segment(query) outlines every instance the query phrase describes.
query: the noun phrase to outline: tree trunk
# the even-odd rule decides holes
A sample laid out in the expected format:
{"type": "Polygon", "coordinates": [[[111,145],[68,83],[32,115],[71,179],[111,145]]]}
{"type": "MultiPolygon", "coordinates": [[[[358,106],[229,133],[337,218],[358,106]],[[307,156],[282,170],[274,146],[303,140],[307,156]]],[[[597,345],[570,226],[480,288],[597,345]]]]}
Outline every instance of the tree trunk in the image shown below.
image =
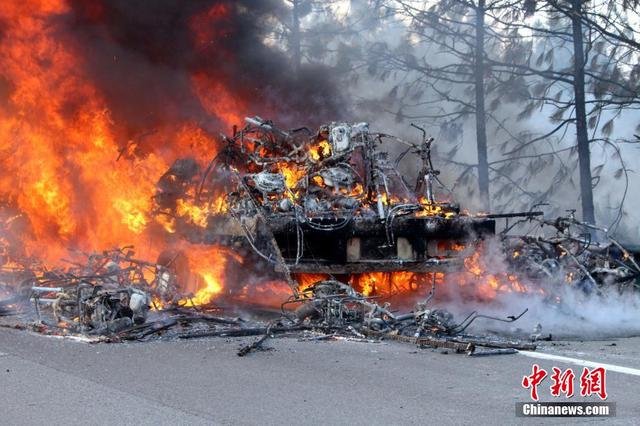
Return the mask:
{"type": "Polygon", "coordinates": [[[300,8],[299,0],[292,0],[292,24],[291,33],[289,41],[292,53],[292,59],[295,76],[298,77],[301,64],[301,44],[300,25],[299,6],[300,8]]]}
{"type": "Polygon", "coordinates": [[[487,145],[485,104],[485,96],[484,77],[485,73],[484,54],[484,36],[485,0],[478,0],[478,4],[475,12],[475,33],[476,39],[474,68],[475,82],[475,108],[478,168],[479,189],[482,208],[487,211],[490,209],[489,188],[489,171],[487,145]]]}
{"type": "Polygon", "coordinates": [[[590,150],[586,116],[585,93],[584,53],[582,23],[581,22],[582,0],[572,0],[572,20],[574,55],[574,76],[573,80],[575,103],[577,143],[579,162],[582,216],[583,220],[590,223],[595,224],[595,215],[593,199],[593,192],[590,159],[590,150]]]}

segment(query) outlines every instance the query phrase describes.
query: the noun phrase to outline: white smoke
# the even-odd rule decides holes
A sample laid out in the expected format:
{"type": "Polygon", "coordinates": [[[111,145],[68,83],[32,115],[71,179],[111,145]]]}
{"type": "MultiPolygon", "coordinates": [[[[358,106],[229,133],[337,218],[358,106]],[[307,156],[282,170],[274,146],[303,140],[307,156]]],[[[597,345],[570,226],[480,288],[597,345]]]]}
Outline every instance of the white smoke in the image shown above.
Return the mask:
{"type": "MultiPolygon", "coordinates": [[[[478,319],[469,330],[478,332],[497,331],[523,336],[537,334],[541,336],[593,338],[604,337],[618,337],[640,335],[640,294],[634,289],[621,290],[614,284],[596,289],[576,283],[567,283],[564,275],[540,281],[529,280],[521,273],[514,271],[522,285],[528,288],[526,292],[510,291],[497,291],[493,300],[480,302],[461,298],[451,300],[438,307],[447,308],[461,320],[470,312],[475,310],[480,313],[505,319],[509,316],[517,316],[525,310],[529,310],[516,322],[507,323],[483,319],[478,319]]],[[[480,260],[488,274],[503,275],[509,268],[499,240],[495,239],[486,244],[480,260]]],[[[483,285],[480,281],[475,285],[483,285]]]]}

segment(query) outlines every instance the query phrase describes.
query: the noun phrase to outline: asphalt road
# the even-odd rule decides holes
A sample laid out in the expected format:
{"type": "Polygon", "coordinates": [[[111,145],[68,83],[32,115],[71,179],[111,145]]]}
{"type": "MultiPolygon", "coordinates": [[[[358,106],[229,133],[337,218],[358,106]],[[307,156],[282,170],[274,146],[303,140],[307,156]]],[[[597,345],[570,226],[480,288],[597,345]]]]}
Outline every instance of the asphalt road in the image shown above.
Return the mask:
{"type": "MultiPolygon", "coordinates": [[[[527,419],[515,417],[515,402],[530,402],[528,392],[520,384],[523,376],[530,373],[534,362],[549,370],[554,366],[582,371],[577,361],[539,360],[521,354],[472,357],[396,343],[364,343],[345,341],[321,342],[301,342],[291,338],[268,341],[272,351],[255,353],[241,359],[235,354],[240,344],[249,340],[206,339],[187,341],[157,341],[142,343],[93,345],[0,328],[0,425],[59,424],[175,425],[200,424],[434,424],[512,424],[571,423],[640,424],[640,375],[640,345],[640,337],[593,342],[556,342],[540,349],[544,353],[628,367],[623,373],[607,371],[609,401],[617,402],[617,417],[609,419],[527,419]]],[[[551,400],[547,385],[540,388],[541,400],[551,400]]],[[[571,399],[575,402],[586,400],[578,395],[571,399]]]]}

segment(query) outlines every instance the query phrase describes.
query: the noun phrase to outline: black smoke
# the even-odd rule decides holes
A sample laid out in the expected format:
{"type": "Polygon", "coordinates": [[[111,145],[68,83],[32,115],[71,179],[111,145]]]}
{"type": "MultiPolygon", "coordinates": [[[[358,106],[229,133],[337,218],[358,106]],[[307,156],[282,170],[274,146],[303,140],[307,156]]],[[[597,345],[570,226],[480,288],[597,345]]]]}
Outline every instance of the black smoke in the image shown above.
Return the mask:
{"type": "Polygon", "coordinates": [[[316,125],[324,121],[340,119],[347,112],[338,82],[330,68],[304,65],[295,76],[290,58],[282,49],[265,43],[265,37],[273,26],[288,19],[288,11],[280,0],[70,0],[73,13],[58,18],[58,27],[65,42],[72,44],[87,72],[99,89],[111,112],[114,122],[126,132],[125,137],[133,137],[158,127],[189,120],[212,132],[220,130],[221,124],[202,107],[192,88],[191,75],[204,74],[251,107],[249,113],[271,119],[284,126],[316,125]],[[196,43],[196,29],[209,35],[204,45],[196,43]],[[224,16],[206,15],[215,7],[224,9],[224,16]]]}

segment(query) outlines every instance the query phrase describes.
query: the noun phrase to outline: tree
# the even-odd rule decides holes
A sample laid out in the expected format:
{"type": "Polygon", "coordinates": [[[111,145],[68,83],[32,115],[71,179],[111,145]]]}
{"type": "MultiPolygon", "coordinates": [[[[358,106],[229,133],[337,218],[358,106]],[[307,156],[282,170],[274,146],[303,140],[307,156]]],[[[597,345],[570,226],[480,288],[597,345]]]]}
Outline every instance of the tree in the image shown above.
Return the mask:
{"type": "Polygon", "coordinates": [[[334,51],[335,40],[346,34],[349,30],[339,18],[338,11],[339,0],[282,0],[284,6],[277,14],[278,21],[274,27],[274,33],[277,40],[285,46],[289,54],[295,76],[299,75],[301,66],[305,63],[326,65],[326,57],[334,51]]]}
{"type": "MultiPolygon", "coordinates": [[[[524,60],[493,62],[496,69],[518,73],[536,79],[530,90],[530,101],[523,111],[526,117],[539,108],[551,109],[550,120],[556,124],[552,131],[545,134],[545,138],[564,132],[569,125],[575,125],[576,142],[574,146],[577,154],[580,183],[580,195],[583,221],[596,223],[593,189],[599,180],[599,174],[604,165],[592,169],[591,151],[594,143],[598,142],[612,147],[621,164],[621,168],[615,173],[618,177],[627,171],[623,158],[609,137],[612,133],[614,121],[622,111],[637,108],[639,100],[637,76],[640,71],[638,67],[638,44],[634,38],[637,34],[627,22],[625,5],[614,0],[601,4],[572,0],[565,2],[546,0],[525,2],[525,10],[516,11],[522,16],[527,13],[531,18],[527,21],[511,15],[503,23],[514,30],[515,35],[521,30],[527,31],[535,41],[529,44],[530,49],[524,60]],[[569,58],[553,54],[563,48],[568,48],[572,54],[569,58]],[[556,94],[551,95],[552,88],[556,94]]],[[[529,141],[511,150],[511,154],[518,152],[543,138],[533,138],[529,141]]]]}
{"type": "MultiPolygon", "coordinates": [[[[477,162],[472,168],[477,169],[479,196],[483,210],[490,210],[490,165],[487,123],[492,118],[486,104],[496,99],[488,99],[488,88],[495,89],[498,81],[494,72],[487,60],[492,52],[500,51],[502,42],[495,32],[489,32],[486,19],[495,11],[505,7],[504,0],[442,0],[425,8],[425,2],[413,1],[398,1],[395,14],[411,21],[406,43],[394,49],[383,43],[379,43],[374,50],[379,66],[379,76],[383,78],[392,72],[400,71],[413,76],[405,80],[403,93],[416,103],[412,106],[436,107],[430,111],[425,110],[413,118],[444,122],[448,126],[458,121],[473,118],[475,125],[475,142],[477,162]],[[423,101],[424,97],[430,97],[433,101],[423,101]]],[[[408,104],[404,103],[398,107],[398,116],[403,117],[408,104]]]]}
{"type": "Polygon", "coordinates": [[[459,145],[444,155],[449,162],[463,168],[455,184],[469,181],[470,171],[478,169],[478,186],[483,199],[487,199],[488,185],[492,186],[491,197],[494,204],[513,209],[514,202],[528,200],[528,206],[549,200],[567,184],[572,184],[575,171],[579,175],[583,218],[595,223],[593,188],[599,181],[604,166],[591,167],[591,147],[595,142],[610,150],[605,158],[618,158],[620,166],[613,175],[617,178],[626,176],[627,170],[623,157],[611,139],[614,120],[637,106],[640,70],[637,58],[637,32],[625,16],[630,12],[621,2],[610,1],[605,14],[600,6],[573,1],[557,3],[553,0],[519,2],[476,0],[442,0],[432,5],[415,1],[396,1],[395,15],[410,23],[405,41],[395,46],[380,41],[375,46],[371,68],[379,79],[393,78],[402,82],[391,89],[388,98],[393,100],[396,117],[400,120],[408,119],[431,120],[434,127],[456,129],[453,123],[474,120],[478,164],[456,159],[459,145]],[[572,145],[566,136],[568,126],[575,126],[576,138],[572,145]],[[488,134],[493,135],[491,144],[487,143],[488,134]],[[515,105],[506,109],[506,103],[515,105]]]}

